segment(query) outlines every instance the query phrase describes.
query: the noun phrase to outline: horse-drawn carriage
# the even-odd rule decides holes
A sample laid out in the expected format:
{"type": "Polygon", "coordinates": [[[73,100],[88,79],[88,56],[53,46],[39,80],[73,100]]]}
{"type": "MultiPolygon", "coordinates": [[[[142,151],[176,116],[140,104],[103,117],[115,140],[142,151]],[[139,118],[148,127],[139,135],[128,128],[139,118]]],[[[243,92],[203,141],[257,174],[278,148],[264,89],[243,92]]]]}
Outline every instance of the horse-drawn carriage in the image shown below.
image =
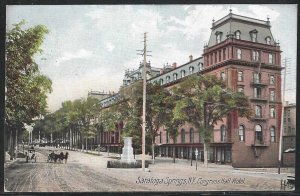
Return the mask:
{"type": "Polygon", "coordinates": [[[30,161],[32,162],[36,162],[36,157],[35,150],[31,148],[31,149],[28,150],[28,152],[26,152],[26,162],[28,163],[30,161]]]}
{"type": "Polygon", "coordinates": [[[68,157],[68,153],[65,154],[65,156],[63,152],[62,152],[59,154],[54,153],[54,151],[51,151],[48,155],[47,163],[48,162],[52,162],[56,163],[57,162],[62,163],[63,161],[63,159],[67,159],[68,157]]]}

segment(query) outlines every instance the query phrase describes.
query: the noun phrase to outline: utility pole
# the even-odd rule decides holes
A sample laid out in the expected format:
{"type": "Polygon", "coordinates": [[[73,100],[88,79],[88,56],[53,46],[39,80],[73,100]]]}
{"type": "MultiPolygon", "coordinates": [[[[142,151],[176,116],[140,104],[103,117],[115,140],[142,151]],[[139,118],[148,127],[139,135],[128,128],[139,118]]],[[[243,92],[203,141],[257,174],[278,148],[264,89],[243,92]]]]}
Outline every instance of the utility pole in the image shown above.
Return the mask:
{"type": "Polygon", "coordinates": [[[147,42],[146,36],[147,38],[147,34],[145,31],[144,36],[144,49],[142,50],[137,50],[142,52],[143,53],[138,55],[142,55],[144,58],[144,65],[142,74],[143,80],[143,105],[142,128],[142,170],[145,171],[145,143],[146,125],[146,86],[147,80],[146,73],[147,63],[146,59],[147,55],[147,52],[151,52],[152,51],[147,51],[147,45],[146,40],[147,42]]]}
{"type": "Polygon", "coordinates": [[[284,115],[284,111],[285,97],[285,88],[286,78],[287,58],[285,58],[284,76],[283,86],[282,97],[282,104],[281,119],[280,136],[279,144],[279,148],[278,163],[278,174],[280,174],[281,163],[282,153],[282,147],[283,133],[284,124],[283,126],[284,115]]]}

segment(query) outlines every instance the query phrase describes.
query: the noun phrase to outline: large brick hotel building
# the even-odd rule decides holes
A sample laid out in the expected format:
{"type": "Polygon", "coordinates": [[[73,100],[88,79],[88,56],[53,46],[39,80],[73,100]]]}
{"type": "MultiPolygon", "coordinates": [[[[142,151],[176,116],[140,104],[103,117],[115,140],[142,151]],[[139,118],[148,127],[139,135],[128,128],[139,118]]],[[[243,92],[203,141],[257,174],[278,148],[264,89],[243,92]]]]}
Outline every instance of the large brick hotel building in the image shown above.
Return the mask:
{"type": "MultiPolygon", "coordinates": [[[[151,67],[150,63],[147,64],[149,76],[148,82],[158,82],[166,88],[171,88],[181,82],[183,78],[193,74],[212,74],[224,80],[228,88],[238,91],[242,91],[249,97],[254,115],[251,119],[241,118],[235,113],[231,113],[221,122],[216,125],[213,134],[213,138],[210,144],[208,157],[209,161],[217,163],[229,163],[236,167],[259,167],[276,166],[278,158],[279,140],[281,121],[281,63],[279,43],[276,43],[271,32],[271,27],[269,19],[265,21],[234,14],[230,12],[228,15],[212,23],[210,38],[207,45],[205,45],[202,56],[194,59],[191,55],[188,62],[179,66],[175,63],[165,66],[161,69],[151,67]]],[[[169,136],[167,131],[162,126],[156,139],[156,151],[159,156],[172,156],[173,145],[175,147],[175,153],[177,158],[194,158],[194,152],[196,148],[200,151],[200,159],[203,160],[203,146],[202,139],[197,131],[191,124],[186,124],[178,129],[178,136],[175,144],[169,136]]],[[[113,132],[103,132],[99,134],[100,145],[112,147],[120,145],[120,129],[113,132]]],[[[140,79],[143,67],[141,66],[136,70],[130,71],[126,71],[121,89],[128,87],[140,79]]],[[[117,100],[118,93],[101,100],[102,107],[108,107],[117,100]]]]}

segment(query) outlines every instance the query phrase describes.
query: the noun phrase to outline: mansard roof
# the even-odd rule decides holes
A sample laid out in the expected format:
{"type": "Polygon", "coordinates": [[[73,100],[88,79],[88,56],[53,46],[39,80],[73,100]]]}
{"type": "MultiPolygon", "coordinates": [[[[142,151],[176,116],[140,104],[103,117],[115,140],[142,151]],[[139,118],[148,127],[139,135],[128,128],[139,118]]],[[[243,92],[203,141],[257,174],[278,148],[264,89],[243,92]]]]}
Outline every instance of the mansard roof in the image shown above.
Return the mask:
{"type": "Polygon", "coordinates": [[[211,35],[209,40],[208,47],[210,47],[216,44],[217,44],[216,33],[222,33],[222,39],[221,41],[225,40],[228,36],[232,35],[234,38],[235,32],[240,31],[240,39],[242,40],[251,41],[251,32],[256,32],[257,34],[257,42],[260,43],[266,44],[266,39],[267,37],[271,38],[271,45],[275,45],[275,41],[273,37],[270,29],[271,27],[270,22],[269,20],[265,21],[243,16],[238,15],[230,13],[226,16],[214,22],[213,23],[211,29],[211,35]]]}

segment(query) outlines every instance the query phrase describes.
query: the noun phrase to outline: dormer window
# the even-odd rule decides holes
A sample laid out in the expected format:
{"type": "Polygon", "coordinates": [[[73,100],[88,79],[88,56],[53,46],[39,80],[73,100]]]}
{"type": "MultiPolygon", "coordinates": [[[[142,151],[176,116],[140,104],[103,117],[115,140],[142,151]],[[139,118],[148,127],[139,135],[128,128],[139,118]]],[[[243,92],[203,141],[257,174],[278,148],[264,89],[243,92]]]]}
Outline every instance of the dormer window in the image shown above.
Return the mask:
{"type": "Polygon", "coordinates": [[[190,67],[189,68],[189,73],[192,74],[194,73],[194,67],[192,66],[190,67]]]}
{"type": "Polygon", "coordinates": [[[164,83],[163,79],[160,79],[160,85],[163,85],[164,83]]]}
{"type": "Polygon", "coordinates": [[[222,40],[222,32],[218,32],[220,31],[216,32],[215,36],[216,34],[216,42],[217,44],[221,42],[222,40]]]}
{"type": "Polygon", "coordinates": [[[221,72],[221,80],[225,81],[226,77],[226,76],[225,72],[221,72]]]}
{"type": "Polygon", "coordinates": [[[237,39],[241,39],[241,32],[239,30],[235,32],[235,38],[237,39]]]}
{"type": "Polygon", "coordinates": [[[170,81],[170,76],[167,76],[166,79],[166,83],[169,83],[170,81]]]}
{"type": "Polygon", "coordinates": [[[266,44],[271,45],[271,38],[270,37],[266,37],[265,41],[266,39],[266,44]]]}
{"type": "Polygon", "coordinates": [[[200,71],[203,70],[203,63],[199,63],[199,69],[200,71]]]}
{"type": "Polygon", "coordinates": [[[258,34],[257,30],[252,30],[254,31],[250,31],[251,41],[253,42],[257,42],[257,32],[258,34]]]}
{"type": "Polygon", "coordinates": [[[174,73],[173,76],[173,80],[177,80],[177,73],[174,73]]]}
{"type": "Polygon", "coordinates": [[[185,77],[185,70],[181,70],[181,78],[185,77]]]}

